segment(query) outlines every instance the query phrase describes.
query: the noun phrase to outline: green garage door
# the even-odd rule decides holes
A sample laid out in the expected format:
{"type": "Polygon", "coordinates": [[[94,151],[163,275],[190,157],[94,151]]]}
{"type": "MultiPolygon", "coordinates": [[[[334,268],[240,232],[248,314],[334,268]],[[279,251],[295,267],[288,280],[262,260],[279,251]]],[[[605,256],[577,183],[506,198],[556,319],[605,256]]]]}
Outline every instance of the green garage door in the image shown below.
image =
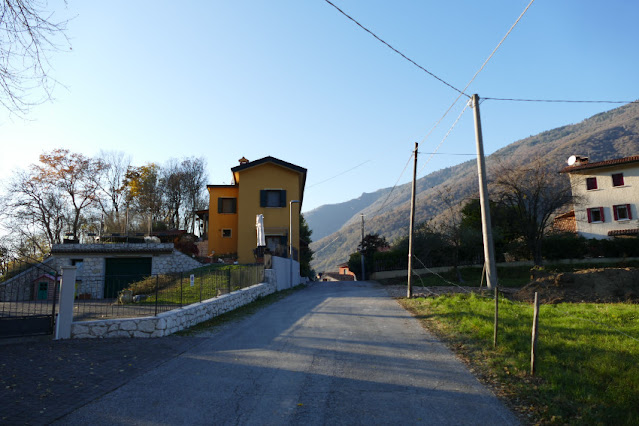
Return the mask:
{"type": "Polygon", "coordinates": [[[119,292],[130,284],[151,275],[152,265],[152,257],[146,257],[144,258],[107,258],[106,262],[104,298],[117,298],[119,292]]]}

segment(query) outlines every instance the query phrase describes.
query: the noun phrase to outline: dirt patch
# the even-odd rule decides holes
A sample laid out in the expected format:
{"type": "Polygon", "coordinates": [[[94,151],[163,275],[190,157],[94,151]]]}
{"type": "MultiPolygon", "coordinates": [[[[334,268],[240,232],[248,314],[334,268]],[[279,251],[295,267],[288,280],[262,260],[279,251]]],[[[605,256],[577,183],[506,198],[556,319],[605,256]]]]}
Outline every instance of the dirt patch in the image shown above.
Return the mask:
{"type": "Polygon", "coordinates": [[[524,287],[512,296],[516,300],[533,303],[535,291],[539,294],[540,302],[544,304],[551,304],[564,302],[575,303],[583,302],[596,303],[615,303],[622,302],[639,303],[639,268],[602,268],[552,274],[540,277],[524,287]]]}

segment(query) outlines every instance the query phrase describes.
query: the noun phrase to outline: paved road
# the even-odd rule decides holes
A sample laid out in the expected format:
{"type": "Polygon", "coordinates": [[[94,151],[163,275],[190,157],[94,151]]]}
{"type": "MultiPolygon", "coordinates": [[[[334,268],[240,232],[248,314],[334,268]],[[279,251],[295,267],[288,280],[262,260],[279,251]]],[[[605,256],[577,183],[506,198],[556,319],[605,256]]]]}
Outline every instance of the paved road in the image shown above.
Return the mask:
{"type": "Polygon", "coordinates": [[[427,332],[378,286],[367,283],[316,283],[203,340],[180,355],[133,379],[126,384],[61,419],[57,424],[66,425],[255,424],[492,424],[517,424],[517,419],[486,389],[469,372],[446,348],[427,332]]]}

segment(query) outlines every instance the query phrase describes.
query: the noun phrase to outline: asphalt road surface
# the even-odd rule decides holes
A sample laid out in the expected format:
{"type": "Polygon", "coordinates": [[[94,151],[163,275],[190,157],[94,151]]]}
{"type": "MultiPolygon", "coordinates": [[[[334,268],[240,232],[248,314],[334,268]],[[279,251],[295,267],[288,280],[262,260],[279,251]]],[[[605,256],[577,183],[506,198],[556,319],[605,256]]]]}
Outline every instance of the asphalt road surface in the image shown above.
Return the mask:
{"type": "Polygon", "coordinates": [[[483,425],[518,424],[517,418],[488,390],[477,381],[457,358],[421,326],[376,284],[364,283],[316,283],[228,327],[211,334],[200,344],[64,417],[56,424],[73,425],[131,425],[218,424],[247,425],[432,424],[479,424],[483,425]]]}

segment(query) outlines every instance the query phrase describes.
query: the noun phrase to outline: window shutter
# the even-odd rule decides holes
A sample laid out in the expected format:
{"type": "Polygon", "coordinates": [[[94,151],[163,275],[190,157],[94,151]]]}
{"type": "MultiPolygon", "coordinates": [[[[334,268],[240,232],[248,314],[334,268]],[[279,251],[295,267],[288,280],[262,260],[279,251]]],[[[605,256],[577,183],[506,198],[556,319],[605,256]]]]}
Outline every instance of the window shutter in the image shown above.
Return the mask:
{"type": "Polygon", "coordinates": [[[630,220],[632,220],[631,208],[630,204],[626,204],[627,212],[629,221],[630,220]]]}
{"type": "Polygon", "coordinates": [[[260,190],[260,207],[266,207],[267,203],[267,191],[265,190],[260,190]]]}
{"type": "Polygon", "coordinates": [[[280,207],[286,207],[286,199],[287,201],[286,194],[286,190],[281,190],[280,193],[280,207]]]}
{"type": "Polygon", "coordinates": [[[236,198],[232,198],[231,201],[231,205],[232,213],[237,213],[237,200],[236,198]]]}
{"type": "Polygon", "coordinates": [[[603,207],[599,207],[600,214],[601,220],[601,222],[605,222],[604,209],[603,207]]]}
{"type": "Polygon", "coordinates": [[[618,206],[613,206],[613,212],[614,220],[617,221],[618,219],[618,206]]]}
{"type": "Polygon", "coordinates": [[[587,212],[588,223],[591,223],[592,221],[591,209],[589,208],[588,207],[587,212]]]}
{"type": "Polygon", "coordinates": [[[223,211],[223,200],[222,198],[218,198],[218,213],[222,213],[223,211]]]}

